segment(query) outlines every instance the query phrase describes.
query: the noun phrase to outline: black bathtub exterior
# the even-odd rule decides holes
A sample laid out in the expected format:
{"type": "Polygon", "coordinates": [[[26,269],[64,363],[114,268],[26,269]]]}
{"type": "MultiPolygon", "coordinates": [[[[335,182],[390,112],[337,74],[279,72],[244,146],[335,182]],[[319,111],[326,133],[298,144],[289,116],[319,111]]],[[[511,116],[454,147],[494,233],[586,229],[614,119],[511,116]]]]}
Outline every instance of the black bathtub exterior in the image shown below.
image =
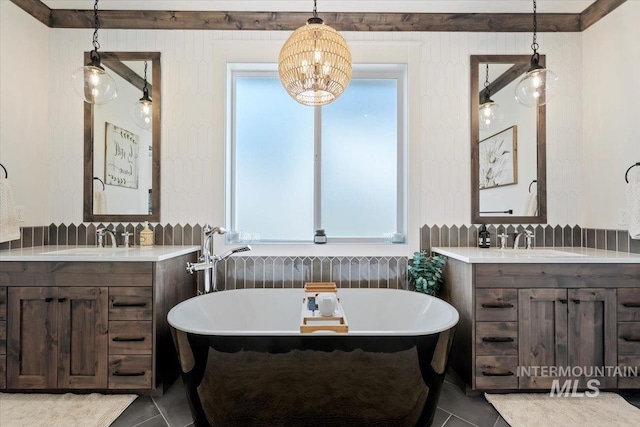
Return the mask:
{"type": "Polygon", "coordinates": [[[180,359],[182,375],[196,426],[411,426],[430,426],[433,420],[446,369],[454,328],[431,335],[409,336],[296,335],[282,336],[213,336],[188,333],[171,328],[180,359]]]}

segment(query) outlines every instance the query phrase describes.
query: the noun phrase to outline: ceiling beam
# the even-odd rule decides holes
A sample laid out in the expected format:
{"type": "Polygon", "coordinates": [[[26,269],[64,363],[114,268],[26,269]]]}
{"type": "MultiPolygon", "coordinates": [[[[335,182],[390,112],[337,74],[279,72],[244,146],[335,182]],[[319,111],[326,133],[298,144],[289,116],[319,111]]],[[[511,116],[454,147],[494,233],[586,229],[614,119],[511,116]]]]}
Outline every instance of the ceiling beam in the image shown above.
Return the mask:
{"type": "MultiPolygon", "coordinates": [[[[491,95],[495,95],[502,89],[508,85],[528,70],[531,66],[531,64],[527,62],[528,63],[516,63],[506,71],[499,76],[492,82],[489,84],[488,88],[491,95]]],[[[482,103],[483,94],[486,88],[481,88],[479,95],[480,99],[480,103],[482,103]]]]}
{"type": "Polygon", "coordinates": [[[10,0],[15,4],[26,12],[31,15],[44,24],[49,27],[52,27],[51,19],[52,11],[51,9],[39,0],[10,0]]]}
{"type": "MultiPolygon", "coordinates": [[[[208,11],[162,11],[140,10],[106,10],[100,12],[101,28],[110,29],[218,30],[263,30],[292,31],[304,24],[311,14],[304,12],[236,12],[208,11]]],[[[339,31],[399,31],[426,32],[430,31],[469,32],[532,32],[532,18],[530,14],[499,13],[493,14],[479,13],[469,14],[394,13],[328,12],[321,14],[321,18],[329,25],[339,31]]],[[[580,32],[580,14],[538,14],[538,32],[580,32]]],[[[93,10],[74,10],[52,9],[52,28],[93,28],[93,10]]]]}
{"type": "MultiPolygon", "coordinates": [[[[427,32],[431,31],[456,32],[532,32],[531,14],[510,13],[390,13],[328,12],[320,14],[326,23],[339,31],[404,31],[427,32]]],[[[219,30],[260,30],[293,31],[302,25],[312,14],[304,12],[257,12],[189,11],[125,10],[105,10],[100,12],[101,28],[116,29],[219,30]]],[[[589,27],[627,0],[598,0],[581,13],[551,14],[538,14],[538,32],[579,32],[589,27]]],[[[50,28],[93,28],[93,10],[51,9],[39,0],[10,0],[50,28]]]]}
{"type": "Polygon", "coordinates": [[[583,31],[595,23],[625,2],[627,0],[597,0],[580,14],[580,31],[583,31]]]}
{"type": "MultiPolygon", "coordinates": [[[[109,55],[106,51],[105,53],[100,53],[102,65],[108,68],[138,89],[142,92],[144,87],[144,79],[134,71],[118,59],[109,55]]],[[[152,85],[147,82],[147,87],[150,93],[152,93],[152,85]]]]}

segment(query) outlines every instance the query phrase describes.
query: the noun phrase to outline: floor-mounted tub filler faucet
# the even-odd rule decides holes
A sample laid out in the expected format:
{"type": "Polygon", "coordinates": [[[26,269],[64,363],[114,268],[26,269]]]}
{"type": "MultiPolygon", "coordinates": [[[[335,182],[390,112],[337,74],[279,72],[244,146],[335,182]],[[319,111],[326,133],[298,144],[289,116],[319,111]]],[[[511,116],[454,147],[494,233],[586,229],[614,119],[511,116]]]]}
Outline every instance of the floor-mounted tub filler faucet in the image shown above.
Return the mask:
{"type": "Polygon", "coordinates": [[[197,271],[204,271],[204,291],[198,291],[199,294],[217,291],[216,269],[217,263],[238,252],[243,252],[251,250],[251,246],[245,246],[234,248],[220,255],[213,255],[213,236],[216,234],[224,234],[228,231],[222,227],[212,227],[206,223],[203,228],[203,239],[202,254],[198,263],[187,263],[187,271],[192,274],[197,271]]]}

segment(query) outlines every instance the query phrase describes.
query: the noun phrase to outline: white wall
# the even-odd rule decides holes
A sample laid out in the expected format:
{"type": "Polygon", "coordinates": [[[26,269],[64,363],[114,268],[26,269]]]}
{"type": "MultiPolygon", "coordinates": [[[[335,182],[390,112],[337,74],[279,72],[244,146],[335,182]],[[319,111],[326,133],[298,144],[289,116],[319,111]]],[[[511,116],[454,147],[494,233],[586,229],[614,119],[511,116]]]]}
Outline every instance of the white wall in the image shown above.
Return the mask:
{"type": "MultiPolygon", "coordinates": [[[[222,224],[224,220],[224,166],[225,98],[224,53],[241,45],[259,56],[272,51],[273,61],[277,60],[276,51],[290,33],[263,31],[172,31],[150,30],[101,30],[99,36],[103,51],[160,51],[162,55],[162,200],[161,223],[202,223],[222,224]]],[[[356,32],[344,34],[350,43],[368,46],[369,51],[393,55],[396,51],[412,52],[413,63],[409,66],[411,102],[409,106],[410,122],[410,188],[413,198],[409,235],[418,236],[418,227],[423,224],[470,224],[469,59],[470,54],[530,54],[531,35],[526,33],[460,33],[356,32]]],[[[43,198],[39,208],[51,215],[40,223],[80,223],[82,219],[82,100],[72,92],[69,75],[82,64],[83,52],[91,49],[91,30],[53,29],[49,33],[49,132],[51,185],[48,204],[43,198]]],[[[558,99],[548,106],[547,138],[550,224],[578,224],[582,198],[582,120],[581,105],[582,35],[578,33],[539,34],[541,53],[547,54],[547,64],[561,77],[563,85],[558,99]]],[[[19,102],[25,101],[16,94],[12,98],[19,102]]]]}
{"type": "MultiPolygon", "coordinates": [[[[602,20],[583,32],[583,75],[584,167],[583,171],[584,197],[582,223],[584,227],[627,230],[627,226],[618,223],[618,211],[626,207],[624,174],[628,167],[640,160],[640,82],[638,71],[640,67],[640,49],[638,45],[640,38],[640,1],[627,1],[602,20]]],[[[640,180],[640,168],[635,167],[629,174],[630,180],[640,180]]]]}
{"type": "Polygon", "coordinates": [[[49,29],[9,1],[0,1],[0,161],[8,171],[16,205],[24,207],[25,221],[20,225],[29,226],[49,224],[50,214],[48,199],[50,193],[48,172],[50,168],[49,157],[49,104],[48,99],[49,75],[49,29]]]}

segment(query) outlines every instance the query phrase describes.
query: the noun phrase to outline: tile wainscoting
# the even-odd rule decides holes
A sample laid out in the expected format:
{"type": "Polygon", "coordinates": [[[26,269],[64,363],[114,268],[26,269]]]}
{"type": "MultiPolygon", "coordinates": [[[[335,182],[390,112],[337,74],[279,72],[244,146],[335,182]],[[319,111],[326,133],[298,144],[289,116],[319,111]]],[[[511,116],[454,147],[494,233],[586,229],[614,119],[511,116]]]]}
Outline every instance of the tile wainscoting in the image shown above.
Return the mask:
{"type": "Polygon", "coordinates": [[[406,277],[408,258],[404,257],[279,257],[232,257],[219,264],[217,270],[218,290],[229,289],[258,288],[302,288],[305,282],[316,282],[325,281],[336,282],[337,286],[343,288],[383,288],[404,289],[408,288],[406,277]]]}
{"type": "MultiPolygon", "coordinates": [[[[640,240],[630,239],[629,234],[626,230],[609,230],[585,228],[578,226],[566,226],[536,225],[520,226],[488,225],[486,229],[490,232],[492,248],[498,246],[497,236],[505,231],[508,236],[507,246],[513,247],[513,233],[529,230],[535,234],[534,246],[541,247],[587,247],[633,253],[640,253],[640,240]]],[[[462,247],[477,246],[478,226],[432,226],[426,225],[421,228],[421,249],[429,251],[431,247],[442,246],[462,247]]]]}
{"type": "MultiPolygon", "coordinates": [[[[219,264],[216,275],[221,289],[299,287],[308,281],[334,281],[341,287],[377,287],[407,289],[406,273],[409,259],[405,257],[264,257],[232,257],[219,264]]],[[[562,226],[540,225],[518,226],[488,225],[493,247],[497,246],[497,235],[503,232],[509,234],[508,245],[513,246],[513,233],[529,229],[535,234],[535,246],[557,247],[564,246],[582,246],[626,252],[640,253],[640,240],[630,239],[627,231],[617,230],[583,229],[578,226],[562,226]]],[[[143,228],[142,224],[64,224],[21,228],[21,239],[0,244],[0,250],[4,249],[48,245],[96,245],[96,228],[107,227],[117,232],[118,246],[122,244],[120,233],[126,231],[134,233],[134,244],[139,245],[139,231],[143,228]]],[[[421,228],[421,249],[428,251],[435,246],[452,246],[457,247],[476,246],[478,226],[432,226],[426,225],[421,228]]],[[[192,225],[157,225],[153,226],[156,245],[202,245],[202,226],[198,224],[192,225]]]]}

